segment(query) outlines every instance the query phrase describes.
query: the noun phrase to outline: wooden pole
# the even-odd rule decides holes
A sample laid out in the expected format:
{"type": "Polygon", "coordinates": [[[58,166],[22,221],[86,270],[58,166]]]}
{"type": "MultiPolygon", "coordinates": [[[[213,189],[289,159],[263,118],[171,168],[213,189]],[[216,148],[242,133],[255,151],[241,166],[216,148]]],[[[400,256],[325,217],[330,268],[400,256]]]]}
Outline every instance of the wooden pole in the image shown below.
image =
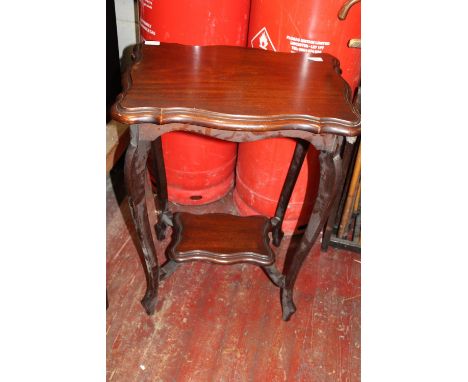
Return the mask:
{"type": "Polygon", "coordinates": [[[354,201],[353,212],[353,214],[357,214],[359,209],[360,203],[361,185],[361,179],[359,178],[358,186],[357,191],[356,197],[354,201]]]}
{"type": "Polygon", "coordinates": [[[354,205],[354,199],[356,195],[357,190],[358,182],[360,178],[361,162],[361,145],[359,148],[354,167],[349,189],[347,196],[345,205],[338,233],[338,237],[342,238],[344,239],[347,233],[347,230],[354,205]]]}

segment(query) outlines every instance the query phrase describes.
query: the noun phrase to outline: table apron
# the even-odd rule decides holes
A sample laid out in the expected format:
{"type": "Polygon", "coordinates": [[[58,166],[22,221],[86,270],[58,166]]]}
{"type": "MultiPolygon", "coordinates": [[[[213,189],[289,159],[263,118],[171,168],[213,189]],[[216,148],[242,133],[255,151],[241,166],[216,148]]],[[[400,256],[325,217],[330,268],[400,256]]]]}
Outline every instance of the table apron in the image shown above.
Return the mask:
{"type": "Polygon", "coordinates": [[[317,150],[335,153],[342,143],[344,137],[333,134],[318,134],[301,130],[290,129],[286,130],[242,131],[225,130],[200,126],[198,125],[174,123],[160,125],[156,124],[145,123],[145,124],[132,125],[132,130],[138,129],[138,140],[143,141],[153,141],[164,134],[176,131],[190,132],[222,140],[233,142],[250,142],[270,138],[284,137],[285,138],[296,138],[303,139],[310,142],[317,150]]]}

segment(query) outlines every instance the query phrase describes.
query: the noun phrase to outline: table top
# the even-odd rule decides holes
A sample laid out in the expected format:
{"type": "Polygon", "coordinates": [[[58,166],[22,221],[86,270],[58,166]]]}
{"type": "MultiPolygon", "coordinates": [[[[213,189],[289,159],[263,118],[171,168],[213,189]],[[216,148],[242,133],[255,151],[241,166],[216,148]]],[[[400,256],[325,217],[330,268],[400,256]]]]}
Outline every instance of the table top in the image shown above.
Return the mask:
{"type": "Polygon", "coordinates": [[[187,123],[226,130],[267,131],[282,129],[297,129],[320,133],[330,133],[348,136],[360,135],[360,116],[351,103],[351,89],[339,74],[339,61],[329,54],[312,55],[305,53],[280,53],[248,48],[225,46],[188,46],[162,42],[158,46],[137,44],[134,50],[134,62],[123,78],[123,91],[118,97],[111,112],[114,119],[125,124],[153,123],[157,124],[176,123],[187,123]]]}

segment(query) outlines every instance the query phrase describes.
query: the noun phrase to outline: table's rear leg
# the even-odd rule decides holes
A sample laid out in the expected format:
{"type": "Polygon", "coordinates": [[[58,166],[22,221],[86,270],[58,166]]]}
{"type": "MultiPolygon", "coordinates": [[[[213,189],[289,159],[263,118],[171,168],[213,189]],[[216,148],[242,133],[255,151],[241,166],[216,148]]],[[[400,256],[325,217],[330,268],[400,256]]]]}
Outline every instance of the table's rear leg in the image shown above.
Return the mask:
{"type": "Polygon", "coordinates": [[[310,251],[320,231],[324,225],[329,213],[334,198],[337,192],[337,185],[341,176],[341,159],[338,153],[333,158],[333,154],[329,152],[321,151],[319,156],[320,164],[320,182],[318,195],[306,230],[295,253],[289,253],[286,258],[284,271],[285,277],[285,286],[281,291],[281,299],[283,314],[283,320],[287,321],[296,310],[293,300],[293,290],[296,279],[303,263],[310,251]]]}
{"type": "Polygon", "coordinates": [[[164,158],[162,148],[162,140],[160,136],[151,143],[151,155],[153,163],[152,162],[153,167],[156,171],[155,182],[156,187],[155,204],[158,211],[158,218],[156,226],[155,225],[156,230],[157,240],[164,240],[166,232],[168,226],[172,226],[172,215],[168,207],[168,202],[167,181],[165,169],[164,158]]]}
{"type": "Polygon", "coordinates": [[[271,220],[272,226],[273,226],[272,233],[273,244],[278,247],[284,234],[282,231],[282,225],[289,202],[306,155],[310,144],[309,142],[301,139],[297,139],[295,148],[285,181],[283,185],[279,200],[276,208],[275,215],[271,220]]]}
{"type": "Polygon", "coordinates": [[[159,280],[162,281],[169,277],[179,266],[180,264],[171,259],[170,259],[160,267],[160,273],[159,280]]]}
{"type": "Polygon", "coordinates": [[[278,287],[283,288],[285,285],[285,278],[283,274],[278,270],[274,264],[267,266],[262,266],[263,269],[266,273],[272,282],[278,287]]]}
{"type": "MultiPolygon", "coordinates": [[[[337,194],[335,198],[334,202],[330,210],[330,212],[323,234],[321,247],[322,251],[327,251],[335,224],[340,222],[335,221],[338,217],[337,213],[338,213],[340,206],[340,198],[341,194],[337,194]]],[[[346,172],[350,163],[353,154],[354,148],[354,144],[349,143],[345,141],[344,143],[342,159],[342,175],[339,183],[337,186],[337,191],[342,192],[346,183],[346,172]]]]}
{"type": "Polygon", "coordinates": [[[128,198],[131,212],[138,238],[139,244],[143,254],[143,262],[147,283],[146,293],[141,302],[148,315],[154,314],[157,299],[158,281],[158,275],[159,271],[155,248],[153,243],[145,196],[146,163],[148,154],[150,147],[150,143],[139,141],[138,125],[131,125],[130,130],[131,138],[129,146],[127,150],[125,161],[125,178],[128,194],[128,198]]]}

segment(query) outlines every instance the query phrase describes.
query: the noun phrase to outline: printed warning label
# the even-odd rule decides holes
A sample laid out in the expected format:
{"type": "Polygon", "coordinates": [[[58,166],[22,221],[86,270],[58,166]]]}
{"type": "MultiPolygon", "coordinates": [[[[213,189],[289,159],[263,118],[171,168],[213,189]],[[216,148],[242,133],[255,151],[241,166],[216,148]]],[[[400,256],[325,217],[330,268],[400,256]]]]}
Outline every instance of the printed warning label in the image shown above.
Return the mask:
{"type": "Polygon", "coordinates": [[[291,36],[286,37],[288,41],[289,39],[291,52],[319,53],[323,53],[324,47],[331,45],[331,42],[319,41],[312,40],[291,36]]]}
{"type": "Polygon", "coordinates": [[[267,27],[263,27],[251,40],[251,46],[254,48],[258,48],[266,50],[271,50],[276,51],[276,49],[273,44],[266,28],[267,27]]]}

